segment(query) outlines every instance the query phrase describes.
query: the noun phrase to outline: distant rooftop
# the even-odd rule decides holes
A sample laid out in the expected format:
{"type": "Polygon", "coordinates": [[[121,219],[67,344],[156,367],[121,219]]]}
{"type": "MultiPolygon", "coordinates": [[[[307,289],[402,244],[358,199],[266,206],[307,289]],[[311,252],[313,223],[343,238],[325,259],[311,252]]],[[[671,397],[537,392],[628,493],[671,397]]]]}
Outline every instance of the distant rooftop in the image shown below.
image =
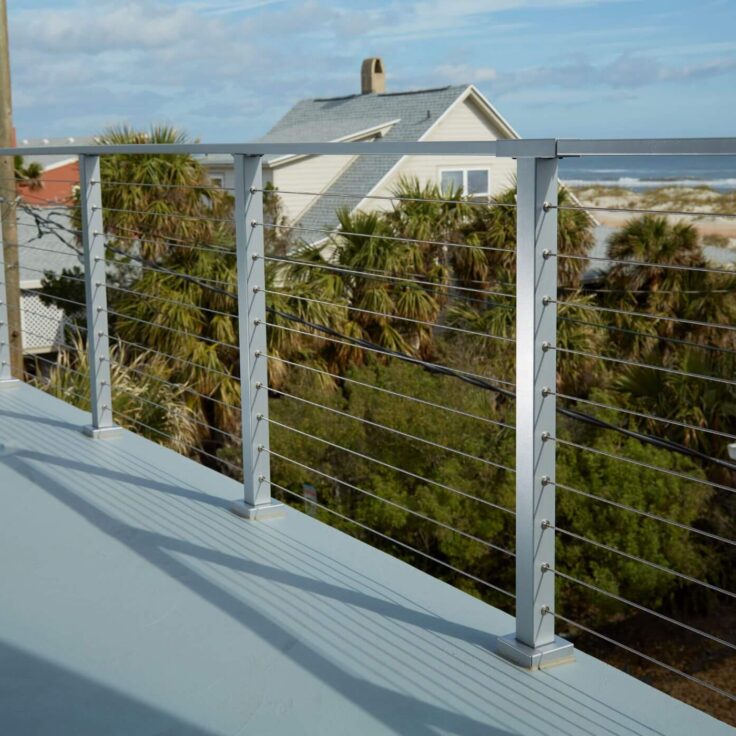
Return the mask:
{"type": "Polygon", "coordinates": [[[374,94],[360,94],[341,97],[306,99],[295,104],[258,142],[276,143],[312,141],[331,141],[347,137],[392,121],[400,121],[386,136],[386,140],[407,140],[416,141],[459,96],[467,89],[469,85],[461,85],[406,92],[374,94]]]}
{"type": "MultiPolygon", "coordinates": [[[[92,145],[97,142],[97,138],[90,136],[79,136],[77,137],[37,138],[32,139],[24,138],[18,140],[17,144],[19,148],[29,147],[50,146],[48,147],[71,145],[92,145]]],[[[29,155],[24,157],[24,163],[38,163],[45,169],[69,159],[61,156],[29,155]]]]}
{"type": "Polygon", "coordinates": [[[32,208],[42,216],[45,222],[40,230],[35,218],[21,207],[17,211],[17,220],[24,243],[30,247],[19,248],[20,272],[21,287],[33,288],[39,285],[45,270],[60,274],[63,269],[82,265],[81,257],[67,244],[74,241],[73,228],[68,208],[57,207],[32,208]]]}
{"type": "MultiPolygon", "coordinates": [[[[401,93],[365,94],[339,98],[304,100],[296,104],[260,141],[267,142],[295,142],[299,140],[335,140],[394,121],[382,136],[385,141],[418,141],[451,105],[468,89],[468,84],[401,93]]],[[[401,155],[382,155],[378,156],[359,156],[324,193],[329,196],[320,197],[297,222],[299,226],[306,229],[305,240],[317,241],[324,237],[322,232],[337,226],[335,197],[339,197],[340,205],[350,209],[357,207],[363,198],[355,193],[368,194],[401,159],[401,155]]]]}

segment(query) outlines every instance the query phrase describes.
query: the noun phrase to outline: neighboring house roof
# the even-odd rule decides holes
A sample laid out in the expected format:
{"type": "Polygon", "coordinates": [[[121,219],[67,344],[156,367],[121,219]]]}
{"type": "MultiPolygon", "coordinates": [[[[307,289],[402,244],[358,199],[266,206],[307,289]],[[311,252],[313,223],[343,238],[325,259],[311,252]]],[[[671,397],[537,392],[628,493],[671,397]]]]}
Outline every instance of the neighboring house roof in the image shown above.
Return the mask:
{"type": "Polygon", "coordinates": [[[62,269],[82,265],[81,259],[68,243],[74,243],[74,236],[68,231],[74,229],[67,208],[56,208],[44,207],[42,211],[43,217],[58,225],[58,235],[49,231],[50,227],[44,225],[40,233],[33,216],[22,208],[17,209],[17,217],[19,240],[20,284],[22,289],[34,289],[39,287],[45,271],[61,273],[62,269]]]}
{"type": "MultiPolygon", "coordinates": [[[[470,97],[495,125],[502,137],[514,139],[521,137],[473,85],[457,85],[405,92],[356,94],[342,97],[301,100],[285,114],[268,133],[254,142],[278,143],[331,142],[379,138],[392,142],[416,142],[422,140],[437,123],[456,105],[470,97]]],[[[326,233],[338,226],[336,210],[343,207],[353,211],[388,176],[405,156],[401,155],[358,155],[347,167],[297,220],[295,224],[305,229],[302,239],[308,242],[318,242],[325,239],[326,233]]],[[[231,155],[215,155],[202,156],[202,163],[208,167],[232,166],[231,155]]],[[[274,168],[300,156],[268,155],[263,158],[265,166],[274,168]]]]}
{"type": "MultiPolygon", "coordinates": [[[[92,145],[96,142],[94,137],[67,137],[63,138],[23,139],[17,142],[18,148],[31,147],[39,147],[48,145],[48,147],[70,145],[92,145]]],[[[77,160],[77,156],[30,155],[23,155],[24,164],[36,163],[40,164],[45,172],[53,169],[68,162],[77,160]]]]}
{"type": "MultiPolygon", "coordinates": [[[[417,142],[466,90],[468,86],[449,86],[442,88],[403,93],[368,94],[339,98],[306,100],[297,104],[262,140],[269,142],[285,142],[288,135],[298,135],[300,129],[308,131],[317,140],[330,140],[392,120],[398,120],[383,137],[387,141],[417,142]]],[[[336,210],[342,207],[352,210],[363,200],[362,194],[368,194],[401,159],[402,155],[364,155],[357,157],[323,194],[332,195],[319,197],[298,221],[298,226],[310,231],[299,234],[308,242],[323,240],[325,231],[338,225],[336,210]]],[[[308,135],[300,140],[311,139],[308,135]]]]}
{"type": "Polygon", "coordinates": [[[58,274],[65,268],[82,267],[82,259],[69,244],[74,244],[74,235],[68,231],[73,229],[68,208],[43,207],[37,208],[45,220],[50,220],[54,225],[44,224],[40,231],[34,216],[20,206],[17,211],[18,236],[20,245],[19,252],[21,299],[21,316],[24,352],[41,354],[58,350],[64,343],[64,311],[54,304],[44,304],[37,291],[46,272],[58,274]]]}
{"type": "MultiPolygon", "coordinates": [[[[510,126],[472,85],[459,85],[397,93],[359,94],[344,97],[304,100],[298,103],[259,141],[271,143],[348,140],[384,127],[381,140],[396,142],[415,142],[421,140],[456,103],[470,96],[483,108],[507,137],[518,138],[518,134],[510,126]]],[[[359,155],[347,168],[323,193],[298,220],[297,225],[308,230],[302,238],[310,243],[324,239],[326,232],[337,226],[336,208],[343,207],[353,210],[383,180],[402,159],[403,155],[359,155]]],[[[272,164],[284,157],[270,157],[265,159],[272,164]]]]}

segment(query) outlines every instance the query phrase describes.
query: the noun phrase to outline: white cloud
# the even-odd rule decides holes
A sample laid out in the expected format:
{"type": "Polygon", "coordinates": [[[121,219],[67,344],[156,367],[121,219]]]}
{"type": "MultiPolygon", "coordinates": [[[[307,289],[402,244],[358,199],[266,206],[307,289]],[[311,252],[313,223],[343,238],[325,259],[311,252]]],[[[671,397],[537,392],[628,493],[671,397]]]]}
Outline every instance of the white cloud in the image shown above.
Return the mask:
{"type": "Polygon", "coordinates": [[[668,82],[686,82],[691,80],[712,78],[733,72],[736,68],[736,57],[723,57],[690,64],[668,64],[652,57],[641,54],[622,54],[607,62],[596,64],[584,58],[562,63],[550,64],[512,71],[500,71],[494,68],[459,65],[439,65],[436,69],[437,76],[450,83],[488,83],[494,94],[503,95],[528,90],[558,88],[583,90],[601,86],[624,90],[668,82]]]}
{"type": "Polygon", "coordinates": [[[632,2],[636,0],[420,0],[410,3],[397,0],[390,6],[385,7],[379,22],[366,27],[366,33],[371,36],[396,40],[426,40],[436,38],[445,39],[451,36],[464,36],[487,33],[489,29],[510,31],[524,26],[518,23],[501,22],[498,15],[507,11],[592,6],[601,4],[632,2]]]}
{"type": "Polygon", "coordinates": [[[193,8],[201,12],[205,15],[224,15],[251,11],[286,2],[288,0],[233,0],[216,2],[216,1],[195,2],[188,3],[189,7],[193,8]]]}
{"type": "Polygon", "coordinates": [[[190,8],[183,6],[170,6],[157,3],[125,2],[117,3],[99,2],[94,9],[88,5],[59,9],[52,9],[42,12],[20,11],[13,19],[13,41],[24,47],[32,47],[49,52],[65,53],[69,50],[79,53],[93,54],[111,48],[124,48],[129,50],[141,48],[157,49],[178,42],[188,33],[195,32],[198,26],[205,32],[217,31],[216,25],[205,21],[190,8]]]}
{"type": "MultiPolygon", "coordinates": [[[[17,125],[20,136],[89,134],[123,119],[140,126],[154,121],[170,121],[213,139],[244,139],[264,133],[298,98],[354,93],[359,90],[359,64],[364,55],[383,55],[387,62],[391,89],[404,89],[448,83],[478,83],[493,95],[516,99],[524,90],[569,91],[568,100],[584,98],[585,90],[601,89],[619,93],[645,85],[666,85],[728,74],[734,70],[733,41],[695,44],[689,56],[654,46],[651,33],[618,27],[616,31],[596,25],[553,38],[547,47],[546,26],[536,11],[630,1],[624,0],[342,0],[66,0],[45,0],[46,9],[11,3],[11,52],[17,125]],[[619,53],[602,59],[554,57],[560,48],[594,48],[598,54],[619,53]],[[503,67],[521,59],[522,67],[510,72],[503,67]],[[514,49],[525,38],[524,52],[514,49]],[[527,9],[529,14],[506,13],[527,9]]],[[[659,37],[673,44],[664,28],[659,37]]]]}
{"type": "Polygon", "coordinates": [[[492,67],[472,67],[466,64],[457,64],[453,65],[440,65],[435,69],[440,78],[454,84],[491,82],[497,80],[499,75],[497,69],[492,67]]]}

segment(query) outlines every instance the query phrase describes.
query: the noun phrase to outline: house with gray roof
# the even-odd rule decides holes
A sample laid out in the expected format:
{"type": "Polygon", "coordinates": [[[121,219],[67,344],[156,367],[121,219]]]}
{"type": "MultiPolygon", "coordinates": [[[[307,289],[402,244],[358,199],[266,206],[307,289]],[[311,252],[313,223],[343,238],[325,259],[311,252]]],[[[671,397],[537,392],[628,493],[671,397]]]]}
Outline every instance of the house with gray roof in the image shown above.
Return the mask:
{"type": "MultiPolygon", "coordinates": [[[[36,153],[23,155],[23,161],[25,165],[35,164],[42,170],[36,187],[30,187],[21,183],[18,189],[19,198],[28,204],[45,207],[68,204],[72,202],[75,188],[79,185],[78,155],[56,155],[55,154],[36,153]]],[[[46,145],[50,148],[74,144],[81,145],[91,145],[98,140],[90,137],[23,139],[18,143],[18,149],[43,149],[46,145]]]]}
{"type": "Polygon", "coordinates": [[[21,324],[24,353],[41,354],[56,352],[65,345],[64,334],[65,312],[54,305],[45,305],[40,296],[41,283],[46,272],[60,274],[63,270],[82,266],[81,257],[72,245],[73,239],[69,235],[73,227],[67,208],[42,208],[44,224],[40,225],[32,213],[35,208],[24,206],[17,209],[17,220],[19,236],[23,244],[19,251],[21,302],[21,324]]]}
{"type": "MultiPolygon", "coordinates": [[[[380,139],[399,142],[515,139],[519,135],[482,94],[471,84],[401,92],[385,92],[385,69],[381,59],[373,58],[364,60],[361,71],[361,93],[344,97],[308,99],[299,102],[259,141],[264,143],[317,142],[368,142],[380,139]]],[[[370,197],[391,195],[402,178],[416,178],[422,183],[436,183],[443,189],[460,188],[466,196],[489,199],[511,184],[516,172],[514,160],[479,156],[341,155],[337,156],[288,155],[264,157],[264,182],[272,184],[280,193],[284,214],[290,223],[301,228],[300,237],[309,242],[318,242],[337,226],[336,209],[341,208],[369,210],[389,207],[391,202],[370,197]]],[[[213,180],[229,188],[234,184],[231,156],[204,156],[202,162],[213,180]]]]}
{"type": "MultiPolygon", "coordinates": [[[[39,355],[56,352],[65,345],[65,312],[54,305],[45,305],[39,294],[44,273],[60,274],[63,269],[81,265],[81,260],[73,245],[73,227],[68,206],[79,183],[78,156],[36,153],[23,156],[24,164],[36,164],[41,167],[40,186],[34,188],[19,186],[18,193],[21,205],[17,210],[19,241],[23,247],[19,248],[21,303],[21,326],[23,334],[23,348],[25,353],[39,355]]],[[[98,141],[94,137],[23,139],[17,142],[18,148],[52,148],[65,145],[90,145],[98,141]]]]}

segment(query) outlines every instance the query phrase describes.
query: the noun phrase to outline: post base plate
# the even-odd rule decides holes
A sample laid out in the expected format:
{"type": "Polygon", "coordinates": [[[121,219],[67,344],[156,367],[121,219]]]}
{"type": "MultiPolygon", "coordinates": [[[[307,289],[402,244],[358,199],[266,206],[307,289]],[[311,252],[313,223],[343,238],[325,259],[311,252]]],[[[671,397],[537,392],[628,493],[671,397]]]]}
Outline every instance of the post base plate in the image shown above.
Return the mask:
{"type": "Polygon", "coordinates": [[[496,650],[499,655],[519,666],[532,670],[541,669],[572,662],[576,659],[573,644],[555,635],[554,642],[534,648],[530,647],[518,640],[514,633],[497,638],[496,650]]]}
{"type": "Polygon", "coordinates": [[[229,509],[232,513],[249,520],[265,520],[283,517],[285,514],[286,507],[283,503],[273,500],[266,504],[255,506],[245,503],[243,499],[231,502],[229,509]]]}
{"type": "Polygon", "coordinates": [[[106,439],[120,435],[123,431],[122,427],[115,425],[110,427],[96,428],[91,425],[87,425],[82,428],[84,434],[94,439],[106,439]]]}

